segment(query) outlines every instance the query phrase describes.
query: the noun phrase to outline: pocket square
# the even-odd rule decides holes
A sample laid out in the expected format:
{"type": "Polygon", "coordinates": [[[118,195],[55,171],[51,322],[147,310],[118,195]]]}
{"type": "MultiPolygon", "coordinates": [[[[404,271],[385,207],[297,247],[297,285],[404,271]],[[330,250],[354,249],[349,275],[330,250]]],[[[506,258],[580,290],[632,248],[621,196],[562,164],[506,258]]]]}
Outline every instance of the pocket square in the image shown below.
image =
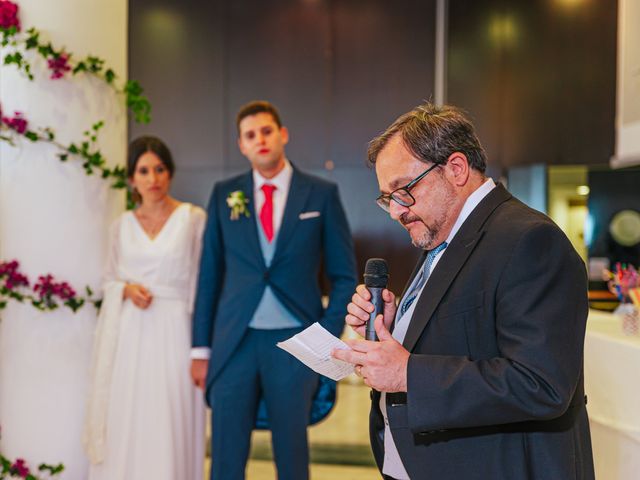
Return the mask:
{"type": "Polygon", "coordinates": [[[318,211],[310,211],[308,212],[303,212],[299,214],[299,218],[300,220],[304,220],[318,217],[322,214],[318,211]]]}

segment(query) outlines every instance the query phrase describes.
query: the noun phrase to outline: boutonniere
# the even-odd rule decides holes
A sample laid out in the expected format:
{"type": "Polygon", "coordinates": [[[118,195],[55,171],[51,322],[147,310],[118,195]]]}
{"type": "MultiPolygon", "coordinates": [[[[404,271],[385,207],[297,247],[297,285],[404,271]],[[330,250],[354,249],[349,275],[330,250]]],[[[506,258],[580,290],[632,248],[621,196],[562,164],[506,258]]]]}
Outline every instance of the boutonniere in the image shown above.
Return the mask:
{"type": "Polygon", "coordinates": [[[241,214],[247,217],[251,216],[247,207],[249,200],[243,191],[238,190],[232,192],[228,195],[226,200],[227,204],[231,211],[230,214],[230,220],[238,220],[241,214]]]}

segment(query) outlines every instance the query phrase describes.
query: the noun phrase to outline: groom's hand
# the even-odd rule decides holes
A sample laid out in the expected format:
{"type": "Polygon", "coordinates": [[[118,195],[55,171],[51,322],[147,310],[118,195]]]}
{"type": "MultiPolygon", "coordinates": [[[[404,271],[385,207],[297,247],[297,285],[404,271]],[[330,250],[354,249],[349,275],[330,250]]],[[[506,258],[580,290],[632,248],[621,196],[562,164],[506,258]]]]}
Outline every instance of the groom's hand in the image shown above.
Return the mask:
{"type": "Polygon", "coordinates": [[[193,359],[191,365],[191,375],[194,385],[200,389],[204,390],[206,382],[206,378],[208,369],[208,359],[193,359]]]}

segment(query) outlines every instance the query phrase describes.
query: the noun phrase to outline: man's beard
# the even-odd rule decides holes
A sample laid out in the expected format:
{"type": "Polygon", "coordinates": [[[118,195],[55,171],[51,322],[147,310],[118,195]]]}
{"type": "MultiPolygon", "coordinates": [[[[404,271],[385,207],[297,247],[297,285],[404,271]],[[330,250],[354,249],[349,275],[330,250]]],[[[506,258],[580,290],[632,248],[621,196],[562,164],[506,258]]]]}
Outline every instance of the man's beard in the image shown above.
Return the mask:
{"type": "Polygon", "coordinates": [[[446,183],[441,206],[445,206],[440,211],[438,216],[431,225],[427,225],[420,217],[414,214],[407,212],[400,216],[399,221],[403,226],[412,222],[417,221],[423,224],[425,231],[417,238],[411,236],[412,244],[416,247],[426,250],[430,250],[438,246],[434,243],[439,236],[450,214],[451,210],[449,206],[454,204],[456,199],[456,194],[452,186],[446,183]]]}
{"type": "Polygon", "coordinates": [[[437,245],[432,245],[434,241],[438,236],[441,231],[445,220],[443,216],[437,220],[430,226],[425,223],[422,219],[416,216],[408,216],[402,215],[399,221],[404,225],[415,221],[420,222],[424,226],[425,230],[418,238],[411,237],[413,246],[426,250],[434,249],[437,245]]]}

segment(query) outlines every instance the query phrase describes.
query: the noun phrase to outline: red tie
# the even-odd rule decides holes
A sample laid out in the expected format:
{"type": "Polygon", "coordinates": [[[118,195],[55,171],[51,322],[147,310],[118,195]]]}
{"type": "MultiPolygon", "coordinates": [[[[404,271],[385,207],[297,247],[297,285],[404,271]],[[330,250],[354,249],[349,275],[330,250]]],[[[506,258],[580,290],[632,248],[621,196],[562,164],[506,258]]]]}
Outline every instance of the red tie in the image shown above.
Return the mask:
{"type": "Polygon", "coordinates": [[[274,185],[264,184],[261,188],[265,196],[265,201],[260,212],[260,219],[266,238],[270,244],[274,236],[273,219],[273,193],[276,188],[274,185]]]}

